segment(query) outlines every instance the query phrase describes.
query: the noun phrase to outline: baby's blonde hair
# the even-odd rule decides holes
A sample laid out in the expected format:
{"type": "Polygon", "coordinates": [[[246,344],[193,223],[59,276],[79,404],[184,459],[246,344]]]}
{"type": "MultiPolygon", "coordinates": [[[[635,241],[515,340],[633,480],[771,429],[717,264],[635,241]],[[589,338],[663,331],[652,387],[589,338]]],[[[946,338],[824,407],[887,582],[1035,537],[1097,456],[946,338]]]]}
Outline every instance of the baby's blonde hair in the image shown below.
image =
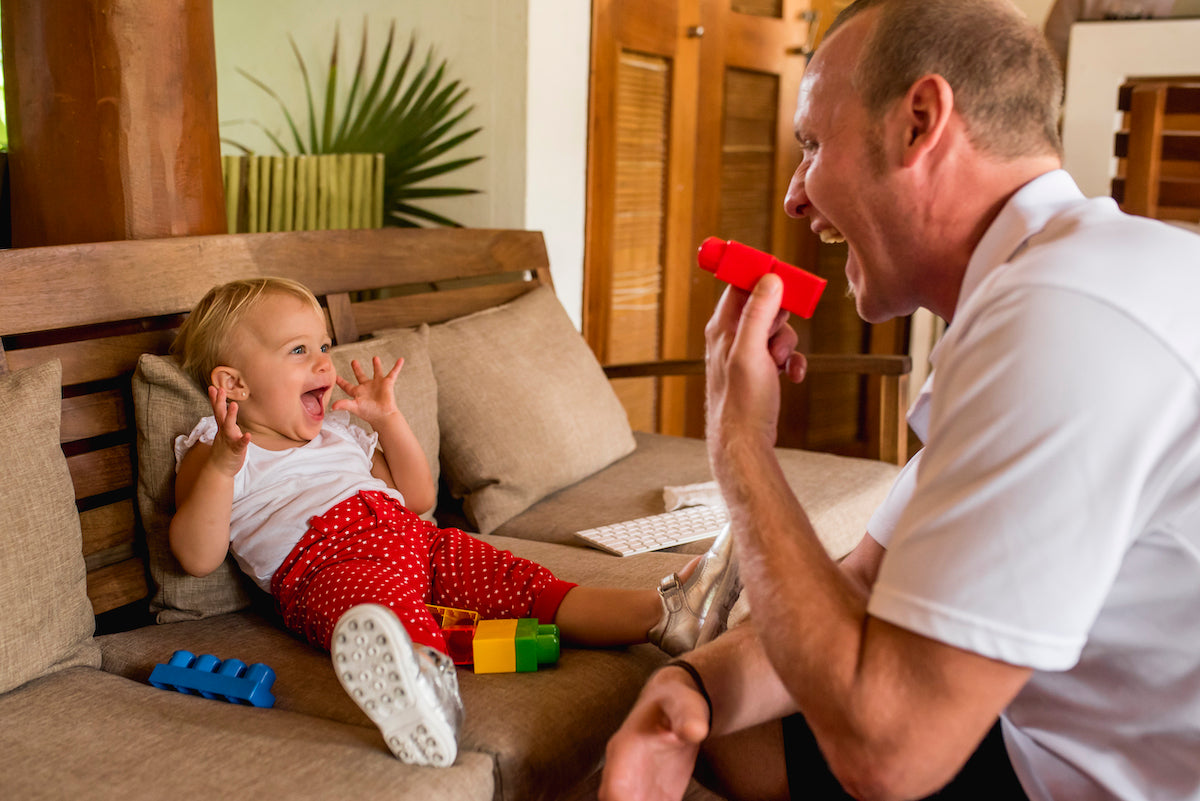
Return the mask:
{"type": "Polygon", "coordinates": [[[265,294],[274,293],[290,295],[310,304],[319,313],[323,313],[317,299],[307,287],[290,279],[275,277],[265,277],[234,281],[214,287],[196,304],[178,331],[170,351],[180,359],[184,370],[204,389],[210,384],[212,371],[223,363],[221,357],[228,343],[229,335],[265,294]]]}

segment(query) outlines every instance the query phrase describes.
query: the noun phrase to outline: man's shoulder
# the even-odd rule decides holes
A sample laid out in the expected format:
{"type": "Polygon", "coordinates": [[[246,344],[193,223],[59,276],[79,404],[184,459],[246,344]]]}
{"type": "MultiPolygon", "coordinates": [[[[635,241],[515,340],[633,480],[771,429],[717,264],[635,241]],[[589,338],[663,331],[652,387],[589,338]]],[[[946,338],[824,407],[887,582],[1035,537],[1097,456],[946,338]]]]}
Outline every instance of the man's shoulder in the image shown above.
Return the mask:
{"type": "Polygon", "coordinates": [[[1045,287],[1081,293],[1137,314],[1144,310],[1160,311],[1174,306],[1192,304],[1200,289],[1200,235],[1157,220],[1125,214],[1107,203],[1088,201],[1061,213],[1028,240],[1027,247],[996,275],[995,291],[1045,287]]]}

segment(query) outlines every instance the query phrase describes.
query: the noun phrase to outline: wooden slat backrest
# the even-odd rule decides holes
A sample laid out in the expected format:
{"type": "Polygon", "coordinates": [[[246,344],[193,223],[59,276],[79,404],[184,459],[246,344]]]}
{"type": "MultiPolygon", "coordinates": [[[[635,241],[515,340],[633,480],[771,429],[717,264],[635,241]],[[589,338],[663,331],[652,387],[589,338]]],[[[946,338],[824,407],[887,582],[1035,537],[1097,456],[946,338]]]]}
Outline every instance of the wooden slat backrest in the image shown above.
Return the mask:
{"type": "Polygon", "coordinates": [[[1113,180],[1112,195],[1130,213],[1172,220],[1200,221],[1200,79],[1192,78],[1134,79],[1120,87],[1117,107],[1126,113],[1125,126],[1116,136],[1114,151],[1119,160],[1117,177],[1113,180]]]}
{"type": "Polygon", "coordinates": [[[166,353],[185,312],[213,285],[238,278],[271,275],[287,276],[308,285],[327,306],[335,343],[342,344],[379,329],[438,322],[505,302],[540,284],[552,285],[545,248],[540,232],[465,229],[414,230],[386,229],[230,235],[86,244],[0,251],[0,374],[56,358],[64,363],[62,445],[75,487],[82,528],[89,594],[97,614],[141,600],[148,594],[143,542],[138,534],[134,483],[136,460],[129,379],[142,352],[166,353]]]}

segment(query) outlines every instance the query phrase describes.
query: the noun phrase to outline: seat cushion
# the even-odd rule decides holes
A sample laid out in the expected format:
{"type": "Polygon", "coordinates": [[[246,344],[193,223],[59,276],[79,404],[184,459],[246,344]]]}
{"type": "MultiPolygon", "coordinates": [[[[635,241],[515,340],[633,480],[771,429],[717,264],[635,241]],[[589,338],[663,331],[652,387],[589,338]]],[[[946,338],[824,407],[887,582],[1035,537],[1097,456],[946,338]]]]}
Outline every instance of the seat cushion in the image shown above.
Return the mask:
{"type": "MultiPolygon", "coordinates": [[[[558,663],[534,673],[476,675],[468,668],[459,668],[460,687],[466,713],[459,749],[492,755],[504,798],[555,799],[586,777],[599,764],[608,738],[619,726],[649,673],[666,660],[666,655],[650,645],[611,649],[582,649],[565,647],[558,663]]],[[[104,651],[104,669],[144,683],[156,663],[167,661],[176,649],[267,664],[276,672],[276,708],[376,731],[366,717],[341,689],[326,654],[284,631],[271,617],[245,611],[196,621],[154,626],[98,638],[104,651]]],[[[622,559],[589,549],[484,536],[485,541],[546,565],[566,580],[606,586],[654,588],[660,578],[681,567],[688,557],[660,553],[622,559]]],[[[376,735],[372,742],[381,753],[387,753],[383,740],[376,735]]]]}
{"type": "MultiPolygon", "coordinates": [[[[548,497],[495,530],[499,535],[561,543],[580,544],[575,531],[664,512],[663,487],[712,481],[704,440],[637,432],[635,452],[593,475],[548,497]]],[[[863,537],[869,517],[886,496],[899,467],[882,462],[793,449],[776,449],[783,471],[829,553],[836,559],[848,552],[863,537]]],[[[702,553],[712,541],[707,540],[683,546],[678,550],[691,553],[702,553]]]]}
{"type": "Polygon", "coordinates": [[[433,769],[405,765],[390,755],[375,729],[307,716],[284,708],[260,709],[166,691],[90,668],[73,668],[34,682],[0,698],[0,770],[5,798],[109,798],[123,801],[241,797],[245,798],[332,799],[493,799],[493,760],[487,755],[464,751],[451,768],[433,769]]]}
{"type": "Polygon", "coordinates": [[[99,651],[92,638],[94,619],[86,588],[86,570],[82,552],[82,536],[68,464],[59,443],[61,410],[61,366],[55,361],[0,376],[0,517],[4,522],[4,532],[0,539],[0,606],[3,622],[0,626],[0,694],[36,678],[75,665],[99,665],[99,651]]]}

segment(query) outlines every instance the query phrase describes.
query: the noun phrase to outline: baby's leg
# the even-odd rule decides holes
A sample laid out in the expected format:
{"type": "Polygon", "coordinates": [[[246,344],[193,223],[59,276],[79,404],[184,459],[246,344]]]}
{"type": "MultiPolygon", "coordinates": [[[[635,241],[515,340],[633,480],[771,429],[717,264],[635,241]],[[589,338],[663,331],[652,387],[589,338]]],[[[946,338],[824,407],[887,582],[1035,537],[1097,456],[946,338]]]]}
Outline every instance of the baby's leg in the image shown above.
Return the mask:
{"type": "Polygon", "coordinates": [[[424,522],[399,506],[400,515],[388,505],[375,503],[368,493],[360,493],[335,506],[329,513],[312,521],[313,526],[293,549],[274,576],[271,589],[287,626],[318,646],[329,649],[334,626],[346,611],[357,604],[372,603],[386,606],[394,612],[414,642],[446,652],[444,637],[425,605],[431,599],[424,522]]]}
{"type": "MultiPolygon", "coordinates": [[[[656,589],[640,590],[579,586],[569,592],[561,604],[555,621],[565,639],[581,645],[600,647],[645,642],[648,638],[648,632],[662,621],[664,614],[663,600],[656,589]]],[[[678,572],[679,579],[686,583],[704,557],[698,556],[678,572]]]]}
{"type": "Polygon", "coordinates": [[[477,611],[483,619],[536,617],[543,623],[553,623],[562,599],[575,585],[558,579],[547,569],[529,560],[517,557],[510,552],[500,550],[458,529],[440,529],[430,523],[426,533],[429,544],[429,572],[432,578],[433,603],[477,611]]]}
{"type": "Polygon", "coordinates": [[[602,647],[647,642],[649,630],[658,624],[663,614],[662,602],[657,590],[637,590],[582,586],[577,586],[568,592],[561,603],[554,621],[558,626],[563,639],[583,646],[602,647]]]}
{"type": "Polygon", "coordinates": [[[316,571],[306,583],[305,588],[283,612],[286,625],[316,645],[329,651],[335,625],[348,610],[357,605],[371,603],[385,606],[393,611],[415,644],[426,645],[446,654],[448,650],[440,629],[425,605],[427,597],[427,580],[397,570],[389,564],[369,559],[341,560],[316,571]]]}
{"type": "Polygon", "coordinates": [[[435,602],[479,611],[484,618],[533,616],[542,621],[557,624],[564,639],[575,644],[598,647],[646,642],[649,630],[659,623],[664,613],[661,597],[655,589],[638,590],[576,586],[557,579],[547,568],[494,547],[457,529],[437,529],[431,526],[429,536],[435,602]]]}

